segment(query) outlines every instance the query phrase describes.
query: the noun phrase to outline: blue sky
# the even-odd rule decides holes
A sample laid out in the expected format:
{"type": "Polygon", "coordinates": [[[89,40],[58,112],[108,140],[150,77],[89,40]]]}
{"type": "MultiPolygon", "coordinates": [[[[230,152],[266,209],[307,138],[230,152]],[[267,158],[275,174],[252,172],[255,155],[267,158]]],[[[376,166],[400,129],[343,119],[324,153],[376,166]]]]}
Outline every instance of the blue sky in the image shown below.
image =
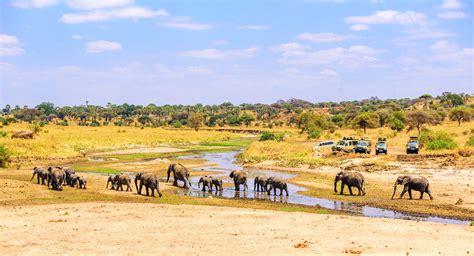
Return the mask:
{"type": "Polygon", "coordinates": [[[473,2],[464,0],[432,0],[390,1],[386,0],[348,1],[312,0],[301,1],[202,1],[78,0],[0,0],[0,105],[35,105],[47,100],[61,106],[82,104],[87,100],[92,104],[120,103],[149,104],[211,104],[229,101],[237,104],[245,102],[270,103],[280,99],[299,98],[314,102],[362,99],[377,96],[384,99],[389,98],[416,97],[424,93],[437,95],[445,91],[473,93],[474,54],[473,45],[473,2]]]}

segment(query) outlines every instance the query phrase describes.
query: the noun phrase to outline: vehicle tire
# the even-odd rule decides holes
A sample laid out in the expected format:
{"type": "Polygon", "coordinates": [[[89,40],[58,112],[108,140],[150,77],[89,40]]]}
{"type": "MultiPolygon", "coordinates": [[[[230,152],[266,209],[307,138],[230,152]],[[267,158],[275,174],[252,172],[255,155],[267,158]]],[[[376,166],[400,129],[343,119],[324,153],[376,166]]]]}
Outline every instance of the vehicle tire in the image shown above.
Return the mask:
{"type": "Polygon", "coordinates": [[[375,154],[378,155],[379,153],[377,150],[375,154]]]}

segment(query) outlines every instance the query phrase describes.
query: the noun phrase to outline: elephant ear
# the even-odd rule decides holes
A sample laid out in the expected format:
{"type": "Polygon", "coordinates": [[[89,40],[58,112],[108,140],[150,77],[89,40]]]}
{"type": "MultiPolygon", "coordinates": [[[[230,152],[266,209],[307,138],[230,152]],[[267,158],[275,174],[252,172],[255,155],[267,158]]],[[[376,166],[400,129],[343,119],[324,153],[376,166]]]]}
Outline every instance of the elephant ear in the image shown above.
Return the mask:
{"type": "Polygon", "coordinates": [[[410,178],[408,177],[404,177],[402,182],[402,186],[405,186],[410,180],[410,178]]]}

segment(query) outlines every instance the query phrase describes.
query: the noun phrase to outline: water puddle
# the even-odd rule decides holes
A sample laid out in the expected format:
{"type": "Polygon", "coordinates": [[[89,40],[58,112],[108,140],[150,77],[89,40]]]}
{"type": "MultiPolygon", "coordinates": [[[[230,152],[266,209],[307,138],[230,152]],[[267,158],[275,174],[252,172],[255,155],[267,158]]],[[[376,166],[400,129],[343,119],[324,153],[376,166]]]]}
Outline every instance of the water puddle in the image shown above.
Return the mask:
{"type": "MultiPolygon", "coordinates": [[[[453,224],[470,224],[470,221],[464,221],[455,219],[430,216],[422,216],[394,211],[375,207],[365,206],[359,206],[355,204],[308,196],[297,193],[307,189],[293,184],[288,184],[289,196],[275,196],[262,192],[255,192],[253,189],[253,178],[258,175],[271,176],[278,176],[287,179],[289,179],[297,175],[270,170],[254,169],[244,168],[248,175],[248,191],[235,191],[234,187],[226,188],[222,191],[204,192],[198,189],[198,182],[200,177],[192,177],[191,181],[193,189],[187,190],[179,190],[174,193],[182,195],[201,197],[205,197],[210,195],[228,198],[243,198],[269,200],[274,202],[296,204],[311,206],[319,206],[324,208],[347,212],[368,217],[404,219],[419,221],[426,221],[453,224]]],[[[185,159],[196,158],[205,159],[210,163],[216,163],[219,165],[194,169],[197,170],[205,170],[211,172],[216,172],[215,176],[221,176],[224,181],[233,183],[229,177],[230,170],[242,170],[241,166],[235,163],[236,156],[240,152],[232,151],[230,152],[206,153],[195,155],[177,157],[180,159],[185,159]]]]}

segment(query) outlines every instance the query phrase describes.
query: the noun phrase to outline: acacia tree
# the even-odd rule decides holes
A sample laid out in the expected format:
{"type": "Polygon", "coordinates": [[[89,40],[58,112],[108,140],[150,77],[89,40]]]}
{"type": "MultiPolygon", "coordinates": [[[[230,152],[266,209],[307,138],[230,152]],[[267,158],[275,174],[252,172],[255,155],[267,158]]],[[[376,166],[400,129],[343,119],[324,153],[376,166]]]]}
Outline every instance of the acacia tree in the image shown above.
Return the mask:
{"type": "Polygon", "coordinates": [[[243,122],[248,128],[253,120],[254,121],[255,121],[255,117],[251,114],[249,113],[245,113],[241,115],[239,119],[240,119],[240,122],[243,122]]]}
{"type": "Polygon", "coordinates": [[[363,112],[355,117],[352,122],[353,125],[362,129],[363,129],[364,133],[366,133],[366,129],[369,128],[373,128],[377,126],[378,122],[378,115],[374,113],[367,112],[363,112]]]}
{"type": "Polygon", "coordinates": [[[386,109],[380,109],[376,111],[377,116],[378,114],[379,119],[379,123],[380,127],[384,127],[385,125],[389,120],[390,116],[390,112],[386,109]]]}
{"type": "Polygon", "coordinates": [[[204,119],[203,115],[200,113],[190,113],[188,117],[188,123],[189,127],[193,128],[196,131],[198,131],[201,126],[204,119]]]}
{"type": "Polygon", "coordinates": [[[418,110],[414,110],[416,111],[411,111],[406,114],[406,121],[408,125],[408,131],[410,131],[416,128],[418,130],[418,134],[420,135],[422,127],[425,125],[430,124],[434,124],[436,123],[436,119],[433,114],[426,111],[418,110]]]}
{"type": "Polygon", "coordinates": [[[470,121],[473,114],[472,111],[473,113],[472,109],[469,108],[464,106],[459,106],[461,107],[458,107],[451,109],[449,116],[452,121],[457,121],[459,127],[461,124],[461,122],[468,122],[470,121]]]}

